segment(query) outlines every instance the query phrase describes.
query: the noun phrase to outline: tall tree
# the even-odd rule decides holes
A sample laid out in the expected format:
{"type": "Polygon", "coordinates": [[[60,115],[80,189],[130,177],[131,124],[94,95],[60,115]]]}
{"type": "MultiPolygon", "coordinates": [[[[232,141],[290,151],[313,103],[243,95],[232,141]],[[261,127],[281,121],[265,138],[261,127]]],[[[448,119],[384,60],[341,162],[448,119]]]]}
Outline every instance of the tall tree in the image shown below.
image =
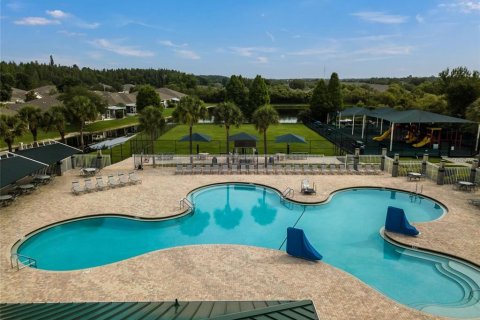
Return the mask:
{"type": "Polygon", "coordinates": [[[245,114],[248,119],[251,119],[253,113],[258,107],[266,105],[270,103],[270,98],[266,84],[263,78],[258,74],[253,81],[250,88],[249,99],[249,108],[245,114]]]}
{"type": "MultiPolygon", "coordinates": [[[[172,114],[173,119],[177,122],[185,124],[189,126],[189,152],[192,156],[192,140],[193,126],[198,123],[199,119],[204,119],[208,117],[208,111],[204,105],[203,101],[195,97],[187,96],[181,98],[178,104],[172,114]]],[[[191,162],[193,161],[190,156],[191,162]]]]}
{"type": "Polygon", "coordinates": [[[20,117],[27,125],[33,137],[33,141],[37,143],[38,130],[40,127],[42,123],[43,119],[43,115],[40,109],[40,108],[28,105],[23,107],[18,111],[18,113],[20,117]]]}
{"type": "MultiPolygon", "coordinates": [[[[154,106],[146,106],[140,113],[139,119],[140,129],[142,130],[150,137],[152,145],[152,154],[155,154],[154,142],[159,132],[164,128],[165,124],[165,120],[163,116],[163,111],[162,107],[154,106]]],[[[153,164],[155,167],[155,157],[153,157],[153,164]]]]}
{"type": "Polygon", "coordinates": [[[8,150],[12,153],[12,146],[16,138],[22,136],[26,129],[26,123],[17,115],[11,116],[0,114],[0,135],[8,146],[8,150]]]}
{"type": "Polygon", "coordinates": [[[310,102],[310,107],[313,119],[320,119],[325,121],[327,113],[330,107],[329,104],[328,93],[327,88],[323,79],[319,79],[313,91],[312,96],[310,102]]]}
{"type": "Polygon", "coordinates": [[[226,91],[225,95],[225,101],[232,102],[236,105],[245,113],[248,108],[248,90],[244,83],[244,82],[241,76],[232,75],[228,81],[225,87],[226,91]]]}
{"type": "MultiPolygon", "coordinates": [[[[229,131],[231,126],[239,127],[243,120],[243,115],[239,107],[237,107],[234,103],[228,102],[219,104],[214,111],[214,123],[221,124],[225,125],[226,133],[226,151],[227,155],[230,151],[229,136],[229,131]]],[[[229,165],[229,157],[227,157],[227,161],[229,165]]]]}
{"type": "Polygon", "coordinates": [[[65,92],[59,96],[59,100],[63,101],[64,105],[70,104],[75,97],[82,96],[87,97],[94,106],[97,112],[101,114],[105,112],[105,108],[107,107],[107,103],[104,98],[94,92],[90,91],[86,87],[82,86],[74,86],[72,87],[67,87],[65,92]]]}
{"type": "Polygon", "coordinates": [[[58,105],[60,106],[54,106],[44,113],[43,118],[42,128],[47,132],[53,130],[51,129],[55,129],[60,133],[62,143],[65,143],[66,126],[67,122],[66,117],[67,110],[64,106],[58,105]]]}
{"type": "Polygon", "coordinates": [[[279,123],[279,115],[277,111],[270,105],[264,105],[256,110],[253,114],[253,117],[252,117],[255,128],[262,134],[263,132],[264,140],[264,147],[265,161],[265,165],[267,165],[267,131],[270,125],[274,125],[279,123]]]}
{"type": "Polygon", "coordinates": [[[343,101],[340,81],[337,73],[334,71],[331,75],[328,85],[328,92],[329,100],[330,108],[331,106],[330,112],[339,111],[343,109],[343,101]]]}
{"type": "Polygon", "coordinates": [[[450,114],[457,117],[465,117],[466,108],[480,96],[480,74],[478,71],[470,72],[466,67],[460,67],[450,70],[448,68],[439,74],[442,90],[446,95],[450,114]]]}
{"type": "Polygon", "coordinates": [[[97,110],[95,106],[89,98],[85,96],[76,96],[69,101],[65,106],[67,111],[67,114],[72,121],[78,123],[80,127],[80,142],[82,149],[84,146],[84,135],[85,121],[92,121],[96,119],[97,115],[97,110]]]}
{"type": "Polygon", "coordinates": [[[2,73],[4,72],[0,73],[0,101],[9,101],[11,98],[12,92],[12,88],[15,84],[15,80],[11,74],[9,73],[2,73]]]}
{"type": "Polygon", "coordinates": [[[136,100],[136,107],[138,112],[141,112],[145,107],[150,106],[161,107],[161,102],[159,94],[157,93],[153,87],[149,85],[145,85],[138,88],[138,92],[136,100]]]}

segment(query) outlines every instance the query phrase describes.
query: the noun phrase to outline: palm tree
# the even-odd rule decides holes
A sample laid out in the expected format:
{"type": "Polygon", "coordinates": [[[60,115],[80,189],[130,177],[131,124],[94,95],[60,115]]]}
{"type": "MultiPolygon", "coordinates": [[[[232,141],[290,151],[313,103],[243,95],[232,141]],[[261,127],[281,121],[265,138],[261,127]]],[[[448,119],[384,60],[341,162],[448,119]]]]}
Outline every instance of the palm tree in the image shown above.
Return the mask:
{"type": "MultiPolygon", "coordinates": [[[[232,125],[239,127],[243,120],[243,115],[239,107],[237,107],[234,103],[230,102],[225,102],[220,104],[215,108],[214,113],[214,123],[221,124],[225,125],[226,133],[226,152],[228,155],[230,151],[229,138],[229,130],[232,125]]],[[[229,165],[229,157],[227,157],[227,162],[229,165]]]]}
{"type": "Polygon", "coordinates": [[[68,116],[74,121],[79,123],[80,127],[80,142],[82,149],[84,146],[84,140],[83,133],[85,125],[85,121],[92,121],[96,119],[97,115],[97,111],[96,107],[88,97],[84,96],[75,96],[66,104],[66,108],[68,116]]]}
{"type": "Polygon", "coordinates": [[[66,126],[67,122],[65,115],[66,115],[66,107],[59,105],[58,106],[54,106],[44,113],[43,118],[42,128],[46,131],[51,131],[54,127],[58,131],[61,137],[62,143],[65,143],[66,126]]]}
{"type": "MultiPolygon", "coordinates": [[[[156,139],[158,132],[163,128],[165,124],[165,120],[162,112],[162,108],[157,106],[146,106],[140,113],[139,122],[141,130],[145,131],[146,134],[150,136],[152,144],[152,154],[155,154],[154,147],[154,142],[156,139]]],[[[153,166],[155,166],[155,155],[153,158],[153,166]]]]}
{"type": "Polygon", "coordinates": [[[253,123],[255,127],[259,132],[259,133],[263,133],[264,137],[264,147],[265,161],[265,165],[267,165],[267,143],[266,134],[267,130],[270,125],[274,125],[279,123],[279,115],[277,111],[270,105],[264,105],[256,110],[253,114],[252,119],[253,119],[253,123]]]}
{"type": "Polygon", "coordinates": [[[26,124],[18,115],[12,116],[1,114],[0,117],[0,135],[8,146],[9,151],[12,152],[12,146],[16,137],[21,137],[26,130],[26,124]]]}
{"type": "Polygon", "coordinates": [[[40,109],[40,108],[28,105],[23,107],[18,111],[19,115],[27,125],[33,137],[34,144],[35,143],[37,142],[38,130],[42,123],[43,119],[43,115],[40,109]]]}
{"type": "Polygon", "coordinates": [[[185,96],[179,102],[172,114],[173,119],[177,122],[185,124],[189,126],[189,145],[190,161],[193,162],[192,156],[192,135],[193,125],[198,123],[199,120],[207,118],[208,114],[207,108],[204,106],[203,101],[195,97],[185,96]]]}

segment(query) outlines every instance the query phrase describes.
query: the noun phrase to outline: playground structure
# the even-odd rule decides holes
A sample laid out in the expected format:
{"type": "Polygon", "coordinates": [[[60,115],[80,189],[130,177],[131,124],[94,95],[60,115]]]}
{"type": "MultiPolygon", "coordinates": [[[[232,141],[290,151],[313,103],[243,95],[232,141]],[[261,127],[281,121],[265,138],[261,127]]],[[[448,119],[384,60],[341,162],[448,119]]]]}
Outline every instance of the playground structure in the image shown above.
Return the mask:
{"type": "Polygon", "coordinates": [[[387,138],[389,138],[389,137],[391,133],[391,128],[389,128],[389,129],[385,131],[382,135],[374,137],[373,136],[373,140],[378,141],[382,141],[387,138]]]}
{"type": "Polygon", "coordinates": [[[423,147],[426,145],[433,146],[434,150],[435,148],[435,144],[437,149],[441,141],[441,136],[442,128],[426,128],[429,132],[424,136],[425,137],[415,144],[411,145],[416,148],[423,147]]]}

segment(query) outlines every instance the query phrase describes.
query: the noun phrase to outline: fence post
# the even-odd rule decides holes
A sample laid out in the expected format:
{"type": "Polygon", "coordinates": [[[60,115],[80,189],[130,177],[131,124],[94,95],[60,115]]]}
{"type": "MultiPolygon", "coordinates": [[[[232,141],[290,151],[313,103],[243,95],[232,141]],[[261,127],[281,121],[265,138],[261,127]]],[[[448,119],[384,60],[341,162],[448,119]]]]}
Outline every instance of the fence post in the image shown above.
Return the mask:
{"type": "Polygon", "coordinates": [[[440,163],[438,171],[437,180],[437,185],[442,185],[444,184],[445,172],[445,164],[446,160],[441,160],[440,163]]]}
{"type": "Polygon", "coordinates": [[[355,148],[354,159],[354,170],[357,171],[358,171],[359,157],[360,150],[359,148],[355,148]]]}
{"type": "Polygon", "coordinates": [[[395,155],[394,153],[394,158],[392,170],[392,177],[398,177],[399,173],[399,155],[397,152],[395,155]]]}
{"type": "Polygon", "coordinates": [[[423,156],[422,165],[421,174],[426,175],[427,171],[427,163],[429,158],[429,154],[427,153],[426,152],[423,156]]]}
{"type": "Polygon", "coordinates": [[[476,175],[479,162],[476,158],[475,160],[473,160],[471,167],[470,178],[470,182],[475,183],[476,179],[476,175]]]}
{"type": "Polygon", "coordinates": [[[387,148],[382,148],[381,157],[380,169],[381,171],[385,171],[385,161],[387,152],[387,148]]]}

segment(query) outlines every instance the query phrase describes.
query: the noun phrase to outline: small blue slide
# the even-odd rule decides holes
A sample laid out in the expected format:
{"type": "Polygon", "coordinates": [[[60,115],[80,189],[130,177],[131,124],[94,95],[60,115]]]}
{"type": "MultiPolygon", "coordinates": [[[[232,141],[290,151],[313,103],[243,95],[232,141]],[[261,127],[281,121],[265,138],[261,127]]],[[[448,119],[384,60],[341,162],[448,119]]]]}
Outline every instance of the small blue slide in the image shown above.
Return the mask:
{"type": "Polygon", "coordinates": [[[405,213],[403,209],[389,206],[387,212],[386,220],[385,225],[385,229],[388,231],[399,233],[411,236],[416,236],[420,233],[416,228],[409,223],[406,217],[405,213]]]}
{"type": "Polygon", "coordinates": [[[315,248],[309,242],[304,233],[303,229],[299,229],[291,227],[287,227],[287,244],[286,249],[287,253],[293,256],[304,259],[309,260],[320,260],[323,258],[321,254],[317,252],[315,248]]]}

